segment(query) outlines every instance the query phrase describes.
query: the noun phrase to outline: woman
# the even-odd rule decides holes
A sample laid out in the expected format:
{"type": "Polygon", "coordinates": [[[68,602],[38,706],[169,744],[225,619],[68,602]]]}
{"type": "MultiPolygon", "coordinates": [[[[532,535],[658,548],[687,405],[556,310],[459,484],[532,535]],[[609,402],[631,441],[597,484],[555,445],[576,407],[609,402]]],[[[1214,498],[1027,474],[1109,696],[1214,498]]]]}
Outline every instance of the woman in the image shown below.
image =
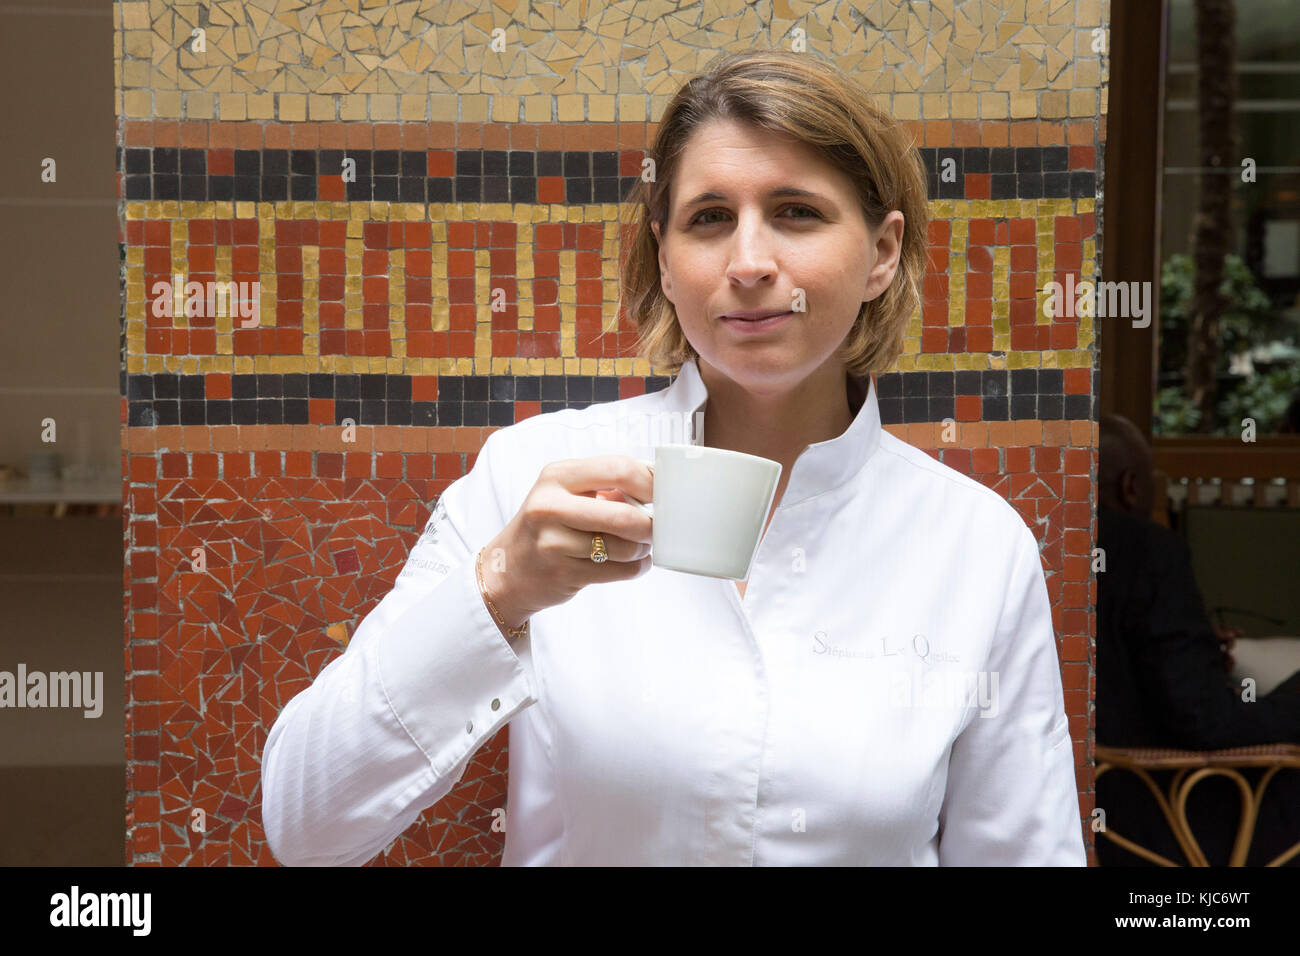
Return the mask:
{"type": "Polygon", "coordinates": [[[656,133],[654,181],[638,184],[644,213],[623,271],[623,295],[650,362],[681,369],[669,389],[612,403],[540,415],[491,434],[471,471],[446,490],[393,589],[363,621],[347,650],[283,710],[271,731],[263,760],[263,818],[270,847],[282,863],[362,865],[459,781],[472,754],[503,725],[511,726],[505,864],[1085,864],[1082,831],[1050,609],[1034,535],[999,495],[882,431],[872,375],[895,363],[924,268],[925,176],[902,132],[851,80],[811,58],[765,52],[729,56],[677,93],[656,133]],[[653,445],[676,439],[756,454],[782,463],[781,481],[747,582],[732,582],[650,566],[651,519],[624,500],[653,498],[653,445]],[[683,436],[664,435],[663,422],[703,422],[683,436]]]}

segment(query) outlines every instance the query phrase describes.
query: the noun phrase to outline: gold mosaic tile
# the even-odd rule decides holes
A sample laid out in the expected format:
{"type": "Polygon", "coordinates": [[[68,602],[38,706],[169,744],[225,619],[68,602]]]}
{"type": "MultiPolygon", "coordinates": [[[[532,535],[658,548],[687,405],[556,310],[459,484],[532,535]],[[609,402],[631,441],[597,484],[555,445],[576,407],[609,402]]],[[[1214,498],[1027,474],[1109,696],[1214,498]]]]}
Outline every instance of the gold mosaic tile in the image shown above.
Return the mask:
{"type": "MultiPolygon", "coordinates": [[[[516,328],[521,334],[535,330],[534,223],[601,223],[604,227],[600,242],[602,331],[623,336],[622,346],[630,346],[629,330],[617,327],[617,238],[623,217],[617,204],[578,207],[557,205],[271,202],[230,203],[150,201],[125,203],[126,224],[169,221],[171,274],[184,271],[193,221],[233,219],[258,220],[257,279],[260,285],[260,330],[276,328],[278,273],[275,233],[277,220],[345,222],[341,302],[344,331],[360,332],[367,304],[386,308],[389,356],[321,354],[320,246],[301,244],[300,354],[235,355],[233,315],[215,315],[215,353],[202,355],[147,355],[146,330],[152,296],[146,276],[146,250],[128,242],[125,265],[127,372],[176,371],[192,360],[199,371],[384,371],[411,374],[482,374],[503,368],[511,374],[532,374],[540,361],[550,374],[594,374],[576,370],[602,361],[617,375],[650,375],[643,360],[578,355],[577,251],[559,250],[559,356],[543,359],[493,353],[493,332],[502,330],[486,307],[476,307],[471,355],[450,357],[408,356],[406,251],[396,248],[388,251],[386,300],[367,299],[363,266],[366,227],[375,222],[428,222],[432,332],[449,331],[449,223],[491,221],[515,223],[516,328]]],[[[943,351],[943,344],[922,349],[923,324],[919,309],[908,323],[898,371],[1013,367],[1092,368],[1093,319],[1081,316],[1069,348],[1035,347],[1013,341],[1010,317],[1012,250],[1004,244],[992,245],[991,346],[943,351]]],[[[1058,217],[1078,217],[1092,211],[1094,200],[944,200],[931,203],[932,216],[950,223],[946,328],[967,335],[967,247],[972,219],[1018,219],[1033,224],[1034,273],[1036,327],[1052,326],[1041,313],[1045,285],[1055,277],[1055,230],[1058,217]]],[[[487,303],[492,268],[490,250],[474,249],[472,259],[476,303],[487,303]]],[[[231,245],[217,245],[214,250],[214,280],[223,283],[234,279],[231,245]]],[[[1095,275],[1095,239],[1083,240],[1080,279],[1095,275]]],[[[182,314],[170,320],[170,330],[188,330],[189,324],[182,314]]]]}

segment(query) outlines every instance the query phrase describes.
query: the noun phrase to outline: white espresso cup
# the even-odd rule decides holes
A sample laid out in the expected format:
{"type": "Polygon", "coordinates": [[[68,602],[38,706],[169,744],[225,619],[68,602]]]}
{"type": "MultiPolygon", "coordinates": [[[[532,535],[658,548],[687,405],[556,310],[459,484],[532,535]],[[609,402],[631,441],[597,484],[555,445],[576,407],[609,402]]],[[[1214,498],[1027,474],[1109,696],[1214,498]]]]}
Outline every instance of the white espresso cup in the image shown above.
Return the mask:
{"type": "Polygon", "coordinates": [[[643,503],[624,493],[624,497],[653,518],[652,564],[666,569],[735,580],[747,579],[781,475],[782,465],[776,461],[735,451],[690,444],[666,444],[655,447],[653,502],[643,503]]]}

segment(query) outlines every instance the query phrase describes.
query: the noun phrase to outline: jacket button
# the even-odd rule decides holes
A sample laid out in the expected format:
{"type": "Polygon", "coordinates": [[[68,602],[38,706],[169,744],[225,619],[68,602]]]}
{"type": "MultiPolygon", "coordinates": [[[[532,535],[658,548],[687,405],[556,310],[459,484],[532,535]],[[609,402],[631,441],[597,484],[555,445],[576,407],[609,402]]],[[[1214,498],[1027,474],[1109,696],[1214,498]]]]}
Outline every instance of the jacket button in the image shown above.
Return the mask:
{"type": "Polygon", "coordinates": [[[491,705],[491,710],[495,711],[500,709],[500,702],[499,698],[497,698],[492,700],[491,705]]]}
{"type": "Polygon", "coordinates": [[[473,721],[468,721],[466,727],[466,733],[472,733],[473,727],[473,721]]]}

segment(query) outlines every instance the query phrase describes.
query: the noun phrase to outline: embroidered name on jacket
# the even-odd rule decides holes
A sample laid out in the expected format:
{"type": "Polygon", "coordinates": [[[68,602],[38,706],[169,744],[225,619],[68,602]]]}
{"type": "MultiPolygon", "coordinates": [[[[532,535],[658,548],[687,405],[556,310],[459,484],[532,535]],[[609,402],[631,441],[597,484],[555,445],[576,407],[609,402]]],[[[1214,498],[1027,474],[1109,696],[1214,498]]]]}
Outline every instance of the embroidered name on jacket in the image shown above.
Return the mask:
{"type": "Polygon", "coordinates": [[[999,673],[932,665],[958,663],[960,657],[950,653],[935,651],[925,634],[914,634],[908,641],[888,637],[868,638],[860,648],[849,649],[831,644],[825,631],[818,631],[813,636],[812,653],[828,660],[881,661],[885,669],[869,668],[862,672],[863,690],[882,704],[891,708],[950,711],[978,710],[981,718],[995,717],[999,710],[999,673]]]}

